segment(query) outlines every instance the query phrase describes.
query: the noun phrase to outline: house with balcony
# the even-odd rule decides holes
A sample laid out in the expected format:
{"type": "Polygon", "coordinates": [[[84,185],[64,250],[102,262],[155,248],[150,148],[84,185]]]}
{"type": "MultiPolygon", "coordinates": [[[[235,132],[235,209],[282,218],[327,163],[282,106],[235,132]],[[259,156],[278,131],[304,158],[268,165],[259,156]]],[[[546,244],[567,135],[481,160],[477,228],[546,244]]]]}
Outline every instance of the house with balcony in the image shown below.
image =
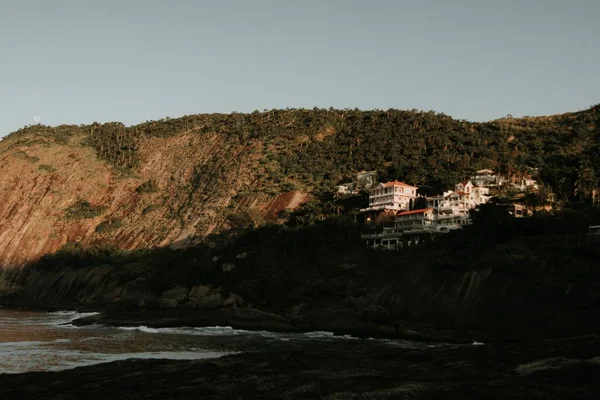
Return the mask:
{"type": "Polygon", "coordinates": [[[454,191],[446,191],[441,195],[426,198],[428,207],[436,209],[440,215],[449,220],[453,220],[457,223],[463,224],[464,217],[468,217],[470,210],[476,208],[478,205],[487,203],[490,199],[489,188],[477,185],[474,185],[470,180],[456,184],[454,191]]]}
{"type": "Polygon", "coordinates": [[[433,208],[428,208],[406,211],[401,211],[396,214],[393,227],[384,227],[381,233],[362,234],[362,238],[368,247],[383,249],[394,250],[402,247],[415,245],[434,240],[436,235],[447,233],[453,230],[459,229],[470,223],[468,216],[454,215],[446,215],[433,208]]]}
{"type": "Polygon", "coordinates": [[[475,172],[469,179],[474,185],[479,186],[484,186],[489,187],[498,186],[500,183],[500,176],[496,174],[492,170],[488,169],[483,169],[475,172]]]}
{"type": "Polygon", "coordinates": [[[393,181],[394,182],[380,183],[369,190],[369,207],[363,210],[392,210],[396,211],[403,210],[408,210],[410,206],[417,196],[417,187],[409,185],[403,182],[393,181]]]}
{"type": "Polygon", "coordinates": [[[435,224],[437,213],[433,208],[427,208],[425,209],[421,209],[401,212],[397,214],[394,223],[395,232],[404,232],[414,230],[427,230],[435,224]]]}
{"type": "Polygon", "coordinates": [[[530,190],[537,190],[539,186],[536,180],[532,179],[531,175],[527,173],[519,173],[509,176],[500,175],[489,169],[483,169],[475,172],[469,179],[475,186],[492,187],[508,187],[523,192],[530,190]]]}

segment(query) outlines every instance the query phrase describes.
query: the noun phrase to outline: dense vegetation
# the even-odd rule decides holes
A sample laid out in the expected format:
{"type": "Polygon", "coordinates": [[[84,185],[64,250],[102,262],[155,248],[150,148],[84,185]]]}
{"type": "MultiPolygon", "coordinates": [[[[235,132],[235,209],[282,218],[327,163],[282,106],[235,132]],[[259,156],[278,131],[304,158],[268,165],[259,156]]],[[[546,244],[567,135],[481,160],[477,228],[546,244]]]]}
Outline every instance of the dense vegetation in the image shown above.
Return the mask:
{"type": "Polygon", "coordinates": [[[294,228],[282,225],[270,225],[256,229],[248,228],[233,235],[213,235],[197,246],[179,250],[164,248],[126,252],[113,247],[69,244],[56,253],[44,256],[18,274],[24,281],[34,270],[45,273],[103,266],[112,266],[120,281],[132,291],[158,294],[177,285],[211,284],[239,294],[256,306],[266,310],[280,311],[300,302],[316,308],[323,301],[343,303],[350,297],[358,297],[368,292],[368,285],[378,280],[391,282],[403,274],[408,266],[417,266],[442,273],[463,273],[491,268],[508,279],[541,279],[562,282],[600,282],[600,270],[597,261],[600,256],[600,247],[586,243],[587,225],[600,223],[600,210],[593,208],[566,211],[552,215],[539,214],[528,219],[514,219],[494,205],[485,205],[474,214],[474,224],[459,231],[438,237],[437,241],[395,252],[366,249],[360,238],[361,226],[345,218],[334,218],[306,227],[294,228]]]}
{"type": "MultiPolygon", "coordinates": [[[[94,147],[99,157],[120,168],[135,168],[139,161],[137,151],[139,140],[144,137],[165,137],[191,132],[201,135],[216,132],[229,140],[243,144],[253,143],[262,147],[263,187],[283,191],[292,188],[331,190],[333,185],[350,178],[360,169],[379,171],[382,179],[399,179],[415,185],[429,184],[437,191],[447,188],[477,169],[492,168],[507,174],[532,172],[558,195],[559,200],[590,201],[593,190],[600,185],[600,105],[585,111],[546,117],[505,118],[485,123],[473,123],[430,112],[389,110],[375,111],[320,109],[285,109],[251,113],[205,114],[147,122],[131,127],[118,123],[94,124],[90,126],[61,126],[54,128],[38,125],[19,130],[15,135],[32,132],[64,144],[75,134],[87,135],[86,143],[94,147]]],[[[210,174],[199,167],[198,175],[209,180],[210,174]]]]}

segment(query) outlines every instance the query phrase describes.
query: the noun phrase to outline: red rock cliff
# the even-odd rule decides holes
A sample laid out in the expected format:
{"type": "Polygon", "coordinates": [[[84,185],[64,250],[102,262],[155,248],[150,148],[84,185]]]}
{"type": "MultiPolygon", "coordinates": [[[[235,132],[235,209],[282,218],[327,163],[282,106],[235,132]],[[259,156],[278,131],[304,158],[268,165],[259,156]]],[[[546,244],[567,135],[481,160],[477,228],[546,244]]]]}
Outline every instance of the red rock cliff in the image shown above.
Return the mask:
{"type": "Polygon", "coordinates": [[[261,144],[258,140],[241,145],[239,141],[228,141],[216,133],[199,135],[194,132],[186,132],[167,138],[144,137],[138,142],[139,165],[131,170],[118,170],[112,165],[99,159],[93,148],[85,144],[85,135],[73,136],[64,144],[50,137],[26,132],[12,135],[0,142],[0,267],[15,267],[49,252],[54,252],[67,242],[81,242],[87,244],[114,244],[125,249],[174,244],[184,245],[198,238],[227,226],[227,215],[250,210],[262,220],[275,217],[279,211],[287,207],[297,207],[307,196],[303,194],[265,194],[260,189],[259,177],[264,172],[259,164],[261,144]],[[86,201],[101,212],[91,218],[67,218],[67,210],[80,200],[86,201]],[[135,189],[152,180],[153,190],[143,191],[135,189]],[[102,223],[111,229],[98,229],[102,223]]]}

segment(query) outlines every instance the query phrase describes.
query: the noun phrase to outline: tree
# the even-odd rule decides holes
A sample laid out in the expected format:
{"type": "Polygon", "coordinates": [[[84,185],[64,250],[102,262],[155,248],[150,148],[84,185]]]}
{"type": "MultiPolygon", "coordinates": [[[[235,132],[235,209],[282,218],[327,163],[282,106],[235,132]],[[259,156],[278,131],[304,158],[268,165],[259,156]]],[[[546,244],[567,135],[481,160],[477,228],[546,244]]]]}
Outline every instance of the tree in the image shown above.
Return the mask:
{"type": "Polygon", "coordinates": [[[413,209],[418,210],[427,208],[427,201],[425,197],[417,197],[414,202],[413,205],[413,209]]]}
{"type": "Polygon", "coordinates": [[[581,161],[580,165],[577,171],[577,179],[575,182],[575,187],[574,194],[579,197],[580,201],[584,201],[592,199],[593,191],[599,186],[598,179],[594,170],[590,165],[589,161],[585,160],[581,161]]]}
{"type": "Polygon", "coordinates": [[[527,209],[533,210],[534,214],[538,209],[543,209],[549,204],[553,201],[554,194],[551,189],[546,185],[540,184],[536,191],[528,188],[524,198],[524,203],[527,209]]]}

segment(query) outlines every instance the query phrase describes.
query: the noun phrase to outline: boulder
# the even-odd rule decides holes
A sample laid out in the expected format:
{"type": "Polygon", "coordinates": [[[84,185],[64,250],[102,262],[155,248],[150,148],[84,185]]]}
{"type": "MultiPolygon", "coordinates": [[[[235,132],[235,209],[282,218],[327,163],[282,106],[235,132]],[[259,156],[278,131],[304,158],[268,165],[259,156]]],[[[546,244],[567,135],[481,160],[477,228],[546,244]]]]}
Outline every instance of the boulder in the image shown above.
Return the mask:
{"type": "Polygon", "coordinates": [[[379,305],[372,305],[366,307],[362,309],[361,316],[364,321],[379,323],[383,323],[391,321],[393,318],[390,312],[385,308],[379,305]]]}
{"type": "Polygon", "coordinates": [[[306,304],[305,303],[301,303],[301,304],[293,306],[288,310],[287,314],[288,318],[292,320],[296,320],[302,318],[305,314],[305,308],[306,304]]]}
{"type": "Polygon", "coordinates": [[[166,298],[161,297],[158,301],[158,307],[161,308],[176,308],[178,304],[177,300],[168,298],[166,298]]]}
{"type": "Polygon", "coordinates": [[[224,263],[222,267],[222,271],[226,273],[229,272],[233,271],[234,268],[235,270],[235,265],[231,263],[224,263]]]}
{"type": "Polygon", "coordinates": [[[246,303],[242,297],[234,293],[230,293],[230,297],[234,299],[235,299],[236,303],[238,306],[242,306],[246,305],[246,303]]]}
{"type": "Polygon", "coordinates": [[[199,286],[194,286],[190,291],[189,296],[190,300],[196,299],[208,296],[213,290],[212,286],[208,285],[197,285],[199,286]]]}
{"type": "Polygon", "coordinates": [[[222,305],[223,307],[232,308],[237,308],[237,303],[234,297],[230,296],[227,299],[223,300],[222,305]]]}
{"type": "Polygon", "coordinates": [[[216,309],[222,307],[222,301],[220,292],[214,292],[204,297],[198,298],[194,298],[191,304],[192,307],[202,309],[216,309]]]}
{"type": "Polygon", "coordinates": [[[243,298],[240,296],[234,293],[229,293],[229,296],[224,300],[223,301],[222,306],[225,307],[232,308],[236,308],[239,306],[243,306],[246,304],[243,298]]]}
{"type": "Polygon", "coordinates": [[[155,309],[159,307],[158,302],[158,298],[154,295],[150,294],[146,294],[144,295],[139,297],[136,304],[137,308],[137,309],[142,310],[155,309]]]}
{"type": "Polygon", "coordinates": [[[162,293],[160,297],[159,304],[161,300],[166,304],[171,304],[174,300],[176,305],[184,302],[188,300],[189,296],[189,291],[186,287],[178,286],[174,288],[166,291],[162,293]]]}
{"type": "Polygon", "coordinates": [[[120,292],[114,291],[116,292],[107,293],[102,296],[101,300],[103,304],[112,304],[120,302],[120,292]]]}

